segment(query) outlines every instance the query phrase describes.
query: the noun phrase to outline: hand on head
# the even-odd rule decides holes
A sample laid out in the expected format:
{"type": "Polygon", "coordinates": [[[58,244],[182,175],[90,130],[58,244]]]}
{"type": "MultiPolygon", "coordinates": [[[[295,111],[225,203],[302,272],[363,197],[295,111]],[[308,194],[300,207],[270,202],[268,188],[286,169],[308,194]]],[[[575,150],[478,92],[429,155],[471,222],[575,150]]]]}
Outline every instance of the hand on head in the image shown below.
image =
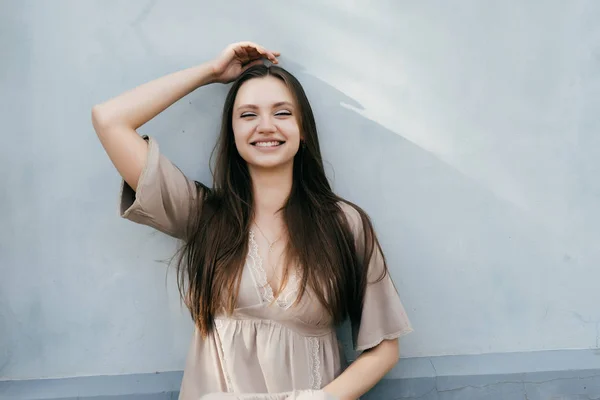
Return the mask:
{"type": "Polygon", "coordinates": [[[279,52],[269,50],[253,42],[239,42],[231,44],[224,49],[219,56],[212,61],[214,80],[221,83],[228,83],[234,80],[243,72],[254,65],[263,63],[265,59],[275,64],[278,63],[279,52]]]}

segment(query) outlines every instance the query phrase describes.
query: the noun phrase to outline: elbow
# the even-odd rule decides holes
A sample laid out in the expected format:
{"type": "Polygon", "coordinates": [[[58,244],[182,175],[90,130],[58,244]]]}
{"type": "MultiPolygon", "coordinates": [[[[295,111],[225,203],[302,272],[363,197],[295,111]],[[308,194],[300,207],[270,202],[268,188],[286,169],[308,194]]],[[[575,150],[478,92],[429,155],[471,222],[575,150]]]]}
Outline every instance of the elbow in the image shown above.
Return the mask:
{"type": "Polygon", "coordinates": [[[93,105],[91,112],[91,116],[92,124],[97,134],[99,134],[108,124],[109,126],[108,118],[105,111],[103,109],[102,105],[93,105]]]}
{"type": "Polygon", "coordinates": [[[93,106],[91,112],[91,116],[92,124],[97,134],[101,134],[104,130],[105,131],[118,124],[118,122],[114,115],[108,110],[104,104],[98,104],[93,106]]]}

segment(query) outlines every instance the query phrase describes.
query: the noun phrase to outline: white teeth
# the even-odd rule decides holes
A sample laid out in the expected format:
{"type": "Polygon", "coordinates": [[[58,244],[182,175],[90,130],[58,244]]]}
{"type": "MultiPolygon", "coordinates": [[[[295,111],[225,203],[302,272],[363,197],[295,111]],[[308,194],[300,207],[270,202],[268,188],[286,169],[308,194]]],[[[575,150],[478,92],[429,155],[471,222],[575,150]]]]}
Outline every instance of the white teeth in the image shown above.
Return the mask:
{"type": "Polygon", "coordinates": [[[258,147],[272,147],[277,146],[281,143],[277,141],[272,141],[270,142],[258,142],[254,144],[258,147]]]}

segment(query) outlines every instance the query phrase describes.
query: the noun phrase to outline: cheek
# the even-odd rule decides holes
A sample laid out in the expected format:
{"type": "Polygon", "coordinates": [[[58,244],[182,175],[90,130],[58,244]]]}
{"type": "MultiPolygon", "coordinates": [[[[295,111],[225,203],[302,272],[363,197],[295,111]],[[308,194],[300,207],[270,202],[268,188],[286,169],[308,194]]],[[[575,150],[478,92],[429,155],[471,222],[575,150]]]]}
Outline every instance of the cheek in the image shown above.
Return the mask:
{"type": "Polygon", "coordinates": [[[238,147],[241,145],[246,144],[246,143],[251,132],[251,131],[246,124],[234,123],[233,122],[232,127],[234,136],[234,140],[235,142],[238,147]]]}
{"type": "Polygon", "coordinates": [[[300,141],[300,130],[299,126],[296,121],[291,119],[282,122],[278,128],[281,132],[285,134],[289,142],[290,141],[300,141]]]}

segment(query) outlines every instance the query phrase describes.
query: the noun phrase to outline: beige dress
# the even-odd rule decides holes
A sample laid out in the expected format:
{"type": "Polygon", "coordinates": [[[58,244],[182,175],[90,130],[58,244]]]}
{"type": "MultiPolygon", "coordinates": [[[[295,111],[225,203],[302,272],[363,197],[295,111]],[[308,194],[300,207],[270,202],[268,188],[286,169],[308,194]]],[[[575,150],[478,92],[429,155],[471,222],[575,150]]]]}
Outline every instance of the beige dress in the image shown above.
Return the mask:
{"type": "MultiPolygon", "coordinates": [[[[297,280],[292,274],[284,291],[275,299],[266,275],[256,241],[255,232],[250,232],[249,252],[243,272],[237,307],[233,315],[220,315],[215,318],[215,331],[203,340],[197,328],[193,335],[187,359],[179,398],[184,400],[211,399],[288,399],[306,391],[321,389],[341,373],[345,365],[345,360],[336,336],[335,327],[325,311],[308,290],[299,305],[293,305],[297,291],[297,280]]],[[[188,217],[190,196],[197,196],[195,183],[189,179],[161,153],[155,139],[147,138],[149,145],[147,163],[140,177],[136,194],[126,183],[122,184],[120,210],[122,217],[149,226],[174,237],[181,238],[188,217]]],[[[385,339],[397,338],[412,331],[410,323],[388,273],[385,279],[367,286],[361,324],[357,340],[357,351],[372,348],[385,339]]],[[[344,203],[343,208],[357,238],[361,238],[361,220],[357,211],[344,203]]],[[[381,256],[377,251],[370,262],[368,274],[370,283],[381,274],[381,256]]]]}

